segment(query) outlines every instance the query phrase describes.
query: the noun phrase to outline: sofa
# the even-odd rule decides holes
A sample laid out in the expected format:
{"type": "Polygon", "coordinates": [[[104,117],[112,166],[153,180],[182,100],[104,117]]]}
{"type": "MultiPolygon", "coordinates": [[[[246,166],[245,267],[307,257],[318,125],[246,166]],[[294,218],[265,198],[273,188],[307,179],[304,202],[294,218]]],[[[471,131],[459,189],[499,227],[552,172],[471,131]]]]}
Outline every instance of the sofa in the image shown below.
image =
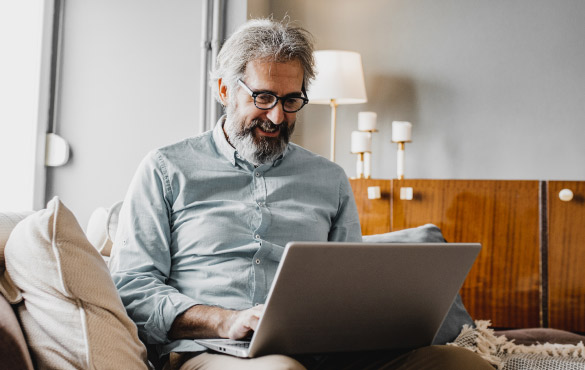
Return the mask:
{"type": "Polygon", "coordinates": [[[135,324],[127,315],[111,278],[105,261],[88,239],[73,214],[56,196],[47,205],[45,209],[29,214],[0,214],[2,268],[0,287],[2,295],[0,313],[2,325],[0,335],[3,364],[10,369],[88,369],[148,369],[147,351],[143,343],[139,340],[135,324]]]}
{"type": "MultiPolygon", "coordinates": [[[[138,337],[136,327],[126,313],[107,270],[107,260],[115,231],[120,202],[108,208],[98,208],[92,215],[85,233],[73,214],[57,196],[48,203],[46,208],[37,212],[0,212],[0,357],[4,369],[36,369],[52,368],[65,369],[106,368],[143,369],[160,367],[155,355],[148,356],[146,348],[138,337]]],[[[548,342],[573,345],[582,342],[585,337],[565,331],[541,328],[530,328],[496,333],[526,345],[548,342]]],[[[365,237],[368,242],[422,242],[443,241],[441,231],[434,225],[424,225],[418,228],[365,237]]],[[[449,328],[441,328],[445,341],[455,339],[463,324],[474,324],[459,299],[449,312],[455,325],[449,328]]]]}

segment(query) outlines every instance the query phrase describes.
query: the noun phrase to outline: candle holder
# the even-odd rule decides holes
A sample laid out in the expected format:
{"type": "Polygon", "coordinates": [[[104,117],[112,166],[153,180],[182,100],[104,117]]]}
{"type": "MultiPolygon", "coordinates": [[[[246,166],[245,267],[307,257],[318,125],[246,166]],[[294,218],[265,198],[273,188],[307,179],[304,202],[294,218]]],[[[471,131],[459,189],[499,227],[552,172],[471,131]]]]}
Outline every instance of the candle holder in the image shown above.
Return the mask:
{"type": "Polygon", "coordinates": [[[405,143],[412,141],[412,125],[410,122],[400,121],[392,121],[392,142],[398,143],[397,160],[397,177],[400,181],[404,179],[405,155],[405,143]]]}
{"type": "Polygon", "coordinates": [[[355,153],[352,153],[357,155],[356,170],[356,174],[358,179],[369,179],[371,175],[371,170],[367,167],[372,165],[368,164],[368,160],[366,159],[371,157],[371,152],[359,152],[355,153]]]}
{"type": "Polygon", "coordinates": [[[404,179],[404,173],[405,151],[405,145],[406,141],[402,142],[397,142],[398,146],[397,155],[397,177],[400,181],[404,179]]]}
{"type": "Polygon", "coordinates": [[[351,153],[357,155],[357,159],[356,168],[357,178],[369,178],[371,171],[371,163],[369,162],[365,166],[365,158],[370,162],[371,154],[371,134],[367,132],[357,131],[353,131],[351,135],[351,153]],[[366,168],[367,172],[365,174],[364,171],[366,168]]]}
{"type": "MultiPolygon", "coordinates": [[[[377,114],[374,112],[358,112],[358,129],[360,132],[367,133],[370,144],[372,139],[372,134],[379,131],[376,128],[377,114]]],[[[371,175],[372,161],[371,150],[363,152],[363,174],[366,179],[370,179],[371,175]]]]}
{"type": "Polygon", "coordinates": [[[364,178],[369,179],[371,178],[371,171],[372,163],[371,156],[371,152],[364,152],[364,178]]]}
{"type": "Polygon", "coordinates": [[[357,153],[356,171],[357,177],[358,179],[364,178],[364,153],[357,153]]]}
{"type": "MultiPolygon", "coordinates": [[[[369,179],[371,178],[372,158],[372,154],[371,151],[366,151],[364,152],[363,153],[363,172],[364,178],[369,179]]],[[[377,132],[379,132],[376,130],[371,130],[367,131],[359,131],[367,134],[370,141],[371,143],[372,137],[372,133],[377,132]]]]}

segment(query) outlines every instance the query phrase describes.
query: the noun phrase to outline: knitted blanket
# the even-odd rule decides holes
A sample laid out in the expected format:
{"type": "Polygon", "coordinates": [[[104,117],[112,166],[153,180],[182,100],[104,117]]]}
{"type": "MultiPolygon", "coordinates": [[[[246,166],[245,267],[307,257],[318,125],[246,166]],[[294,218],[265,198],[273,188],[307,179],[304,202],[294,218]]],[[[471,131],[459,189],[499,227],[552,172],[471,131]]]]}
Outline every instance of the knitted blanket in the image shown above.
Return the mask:
{"type": "Polygon", "coordinates": [[[462,347],[470,350],[478,354],[499,369],[505,370],[585,370],[585,347],[583,342],[573,345],[567,345],[546,343],[530,345],[530,346],[515,344],[513,340],[509,340],[504,336],[496,336],[493,329],[489,329],[490,321],[476,321],[476,328],[472,328],[467,325],[464,326],[459,336],[449,345],[462,347]]]}

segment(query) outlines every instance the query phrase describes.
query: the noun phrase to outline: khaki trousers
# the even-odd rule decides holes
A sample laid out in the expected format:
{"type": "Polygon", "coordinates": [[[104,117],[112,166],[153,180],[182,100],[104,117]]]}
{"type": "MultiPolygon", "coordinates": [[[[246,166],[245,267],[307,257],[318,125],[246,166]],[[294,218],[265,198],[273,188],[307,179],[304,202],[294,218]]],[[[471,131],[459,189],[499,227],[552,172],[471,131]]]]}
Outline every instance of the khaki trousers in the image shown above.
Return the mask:
{"type": "Polygon", "coordinates": [[[376,369],[401,370],[494,370],[493,366],[476,354],[466,349],[450,346],[429,346],[401,354],[392,353],[386,351],[332,354],[319,356],[300,356],[290,357],[282,355],[272,355],[249,359],[243,359],[226,355],[207,352],[198,355],[189,353],[171,354],[170,360],[164,368],[168,369],[193,370],[197,369],[212,370],[228,369],[247,370],[349,370],[376,369]]]}

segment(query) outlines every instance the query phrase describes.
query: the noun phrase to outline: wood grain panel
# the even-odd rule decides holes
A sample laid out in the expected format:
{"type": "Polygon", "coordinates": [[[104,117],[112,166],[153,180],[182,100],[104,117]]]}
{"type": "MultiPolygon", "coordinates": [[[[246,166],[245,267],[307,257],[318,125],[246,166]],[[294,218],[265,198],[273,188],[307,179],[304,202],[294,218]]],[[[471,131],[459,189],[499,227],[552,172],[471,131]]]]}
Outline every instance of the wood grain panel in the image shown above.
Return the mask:
{"type": "Polygon", "coordinates": [[[454,242],[481,242],[482,249],[461,290],[463,300],[473,319],[490,319],[494,327],[511,328],[538,327],[540,323],[539,211],[538,181],[444,180],[392,180],[391,230],[397,230],[432,223],[441,228],[447,241],[454,242]],[[400,187],[413,187],[414,200],[400,200],[400,187]]]}
{"type": "Polygon", "coordinates": [[[360,179],[350,179],[350,183],[352,187],[358,210],[362,232],[362,235],[369,235],[390,232],[390,180],[360,179]],[[368,199],[368,187],[379,186],[381,190],[381,199],[372,200],[368,199]]]}
{"type": "Polygon", "coordinates": [[[548,221],[549,227],[548,258],[549,326],[572,331],[585,332],[585,182],[567,181],[549,181],[548,186],[548,221]],[[559,192],[563,189],[571,189],[574,195],[573,200],[566,202],[559,200],[559,192]]]}

